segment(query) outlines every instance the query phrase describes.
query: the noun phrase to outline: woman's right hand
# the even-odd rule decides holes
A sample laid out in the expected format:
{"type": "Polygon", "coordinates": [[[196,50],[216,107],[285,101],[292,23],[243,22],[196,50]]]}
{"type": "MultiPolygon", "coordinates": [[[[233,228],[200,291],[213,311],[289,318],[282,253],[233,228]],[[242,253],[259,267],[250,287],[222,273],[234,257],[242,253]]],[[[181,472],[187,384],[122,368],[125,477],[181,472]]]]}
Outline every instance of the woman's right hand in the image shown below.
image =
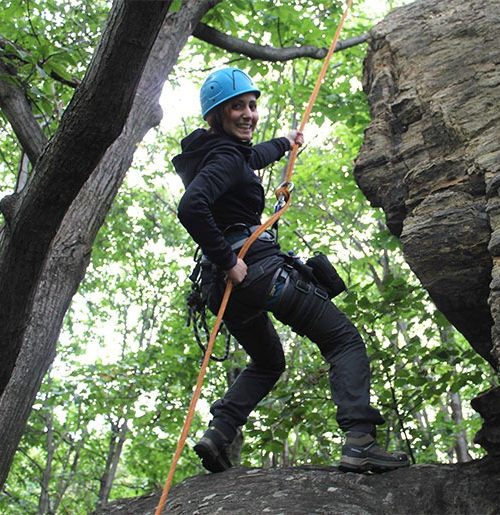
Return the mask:
{"type": "Polygon", "coordinates": [[[247,265],[242,259],[238,258],[236,264],[227,272],[227,276],[230,281],[235,285],[239,284],[243,281],[247,274],[247,265]]]}
{"type": "Polygon", "coordinates": [[[292,129],[287,136],[287,137],[290,142],[290,146],[293,147],[294,145],[301,146],[304,144],[304,136],[302,132],[295,129],[292,129]]]}

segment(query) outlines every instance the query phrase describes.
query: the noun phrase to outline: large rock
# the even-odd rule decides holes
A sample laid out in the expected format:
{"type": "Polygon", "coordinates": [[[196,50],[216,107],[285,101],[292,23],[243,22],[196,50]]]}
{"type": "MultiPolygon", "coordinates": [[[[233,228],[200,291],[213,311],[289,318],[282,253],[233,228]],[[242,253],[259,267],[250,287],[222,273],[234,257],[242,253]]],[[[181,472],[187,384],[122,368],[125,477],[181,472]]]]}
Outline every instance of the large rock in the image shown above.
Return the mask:
{"type": "Polygon", "coordinates": [[[472,406],[483,418],[483,423],[481,428],[476,435],[474,441],[486,449],[489,454],[493,456],[500,457],[500,388],[492,388],[472,400],[472,406]]]}
{"type": "MultiPolygon", "coordinates": [[[[315,514],[370,515],[380,514],[437,515],[485,515],[498,513],[500,502],[500,461],[486,458],[481,461],[455,465],[419,465],[379,475],[362,475],[340,472],[334,467],[308,467],[264,469],[234,468],[223,473],[192,477],[172,489],[164,512],[173,515],[204,515],[211,514],[246,515],[255,514],[296,515],[315,514]]],[[[144,497],[114,502],[99,515],[153,515],[160,498],[160,493],[144,497]]]]}
{"type": "MultiPolygon", "coordinates": [[[[358,184],[373,205],[384,209],[389,229],[401,239],[405,258],[440,310],[480,354],[497,370],[500,365],[500,46],[500,0],[421,0],[393,12],[371,31],[365,64],[364,87],[369,99],[372,116],[354,171],[358,184]]],[[[491,435],[497,446],[485,445],[493,454],[500,454],[500,444],[497,433],[491,435]]],[[[483,434],[480,439],[484,443],[489,439],[483,434]]]]}
{"type": "Polygon", "coordinates": [[[372,119],[355,167],[356,180],[373,205],[384,208],[389,229],[401,239],[406,259],[439,308],[479,353],[496,368],[500,362],[500,271],[495,262],[500,253],[500,173],[500,0],[421,0],[393,12],[371,31],[370,48],[365,64],[364,86],[371,106],[372,119]]]}

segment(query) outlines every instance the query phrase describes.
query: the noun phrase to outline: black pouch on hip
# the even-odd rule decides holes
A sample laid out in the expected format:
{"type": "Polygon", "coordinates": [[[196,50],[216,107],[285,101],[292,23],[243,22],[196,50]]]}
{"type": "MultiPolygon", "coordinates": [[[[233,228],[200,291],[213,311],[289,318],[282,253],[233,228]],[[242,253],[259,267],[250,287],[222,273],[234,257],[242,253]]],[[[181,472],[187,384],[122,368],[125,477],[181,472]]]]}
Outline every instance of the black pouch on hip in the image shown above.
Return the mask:
{"type": "Polygon", "coordinates": [[[331,299],[343,292],[347,290],[347,287],[335,268],[328,259],[327,256],[321,253],[317,253],[306,261],[306,265],[312,268],[313,275],[321,287],[325,289],[331,299]]]}

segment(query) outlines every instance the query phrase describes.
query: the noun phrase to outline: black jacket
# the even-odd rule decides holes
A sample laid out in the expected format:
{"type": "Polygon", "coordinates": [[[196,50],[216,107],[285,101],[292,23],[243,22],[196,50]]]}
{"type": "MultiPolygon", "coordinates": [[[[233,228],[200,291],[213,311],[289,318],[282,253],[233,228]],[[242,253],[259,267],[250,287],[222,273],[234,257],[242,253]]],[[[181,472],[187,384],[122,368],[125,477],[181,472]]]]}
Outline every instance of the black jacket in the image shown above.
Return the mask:
{"type": "MultiPolygon", "coordinates": [[[[253,146],[249,143],[243,143],[226,136],[210,134],[204,129],[198,129],[181,141],[182,153],[172,159],[175,168],[183,180],[186,189],[178,208],[178,216],[181,222],[210,261],[226,271],[235,265],[237,257],[223,236],[223,231],[232,224],[241,223],[251,226],[261,224],[260,218],[264,208],[264,190],[254,170],[263,168],[271,163],[280,159],[290,148],[289,140],[285,137],[277,138],[253,146]]],[[[256,241],[247,255],[249,258],[263,248],[260,241],[256,241]]]]}

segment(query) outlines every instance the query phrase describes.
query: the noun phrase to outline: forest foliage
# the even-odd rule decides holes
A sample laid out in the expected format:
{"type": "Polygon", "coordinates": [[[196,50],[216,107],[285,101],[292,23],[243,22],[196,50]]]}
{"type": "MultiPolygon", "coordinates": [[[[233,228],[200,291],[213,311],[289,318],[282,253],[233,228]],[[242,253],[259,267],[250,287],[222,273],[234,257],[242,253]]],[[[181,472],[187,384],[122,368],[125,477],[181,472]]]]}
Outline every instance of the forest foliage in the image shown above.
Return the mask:
{"type": "MultiPolygon", "coordinates": [[[[94,246],[91,265],[66,317],[55,362],[43,384],[0,501],[1,513],[87,513],[115,498],[142,495],[158,488],[163,482],[175,448],[202,356],[187,322],[186,299],[195,248],[176,218],[176,205],[183,190],[169,160],[179,151],[180,138],[200,124],[198,116],[184,116],[180,125],[163,124],[146,138],[94,246]]],[[[382,213],[371,208],[353,181],[352,168],[370,114],[361,86],[364,44],[336,53],[306,134],[307,144],[296,165],[294,203],[279,228],[281,246],[305,257],[320,250],[331,256],[349,286],[337,302],[363,334],[371,359],[374,403],[382,409],[388,423],[380,431],[380,442],[389,448],[406,450],[415,462],[458,461],[458,440],[470,442],[481,423],[467,402],[494,381],[488,367],[436,309],[404,261],[398,242],[385,227],[382,213]]],[[[3,7],[0,55],[14,64],[41,126],[49,139],[90,60],[109,8],[109,2],[47,0],[7,1],[3,7]]],[[[332,464],[339,458],[341,437],[329,391],[326,366],[314,345],[278,325],[286,351],[288,368],[275,389],[261,404],[245,428],[242,464],[249,466],[332,464]]],[[[174,75],[168,79],[177,96],[187,80],[198,87],[209,70],[224,63],[239,66],[254,76],[263,93],[259,106],[261,117],[257,141],[283,134],[301,115],[321,63],[310,58],[274,64],[231,54],[193,38],[184,50],[174,75]]],[[[280,47],[298,45],[328,46],[342,9],[341,2],[233,0],[221,3],[202,20],[213,27],[244,40],[280,47]]],[[[178,466],[176,481],[203,471],[190,447],[209,421],[208,404],[224,392],[231,377],[247,360],[234,341],[228,361],[211,364],[188,445],[178,466]]],[[[0,117],[0,186],[3,196],[15,188],[22,153],[6,120],[0,117]]],[[[385,13],[402,2],[358,2],[341,38],[364,34],[385,13]]],[[[266,189],[270,215],[274,187],[280,183],[283,161],[259,172],[266,189]]],[[[162,100],[166,123],[177,100],[165,94],[162,100]]],[[[482,456],[482,449],[469,443],[467,451],[472,458],[482,456]]],[[[216,354],[224,353],[224,339],[219,337],[216,354]]]]}

